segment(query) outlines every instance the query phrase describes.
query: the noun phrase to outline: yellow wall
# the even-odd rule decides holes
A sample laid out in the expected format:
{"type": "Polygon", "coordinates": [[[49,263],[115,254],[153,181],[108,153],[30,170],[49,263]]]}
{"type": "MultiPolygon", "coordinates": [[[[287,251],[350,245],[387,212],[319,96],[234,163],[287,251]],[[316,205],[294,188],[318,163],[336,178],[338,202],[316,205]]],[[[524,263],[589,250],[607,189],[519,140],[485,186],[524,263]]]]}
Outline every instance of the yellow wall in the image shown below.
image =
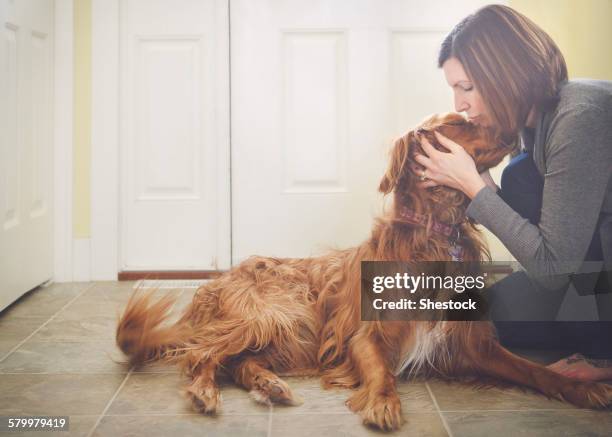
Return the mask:
{"type": "Polygon", "coordinates": [[[74,238],[90,238],[90,179],[91,133],[91,0],[74,0],[74,129],[73,133],[74,147],[73,157],[74,161],[73,206],[73,226],[74,238]]]}
{"type": "MultiPolygon", "coordinates": [[[[510,0],[509,5],[529,17],[549,33],[559,46],[567,61],[570,77],[587,77],[612,80],[612,58],[609,54],[612,46],[612,0],[510,0]]],[[[91,0],[74,0],[75,71],[74,120],[74,190],[73,229],[75,238],[88,238],[90,234],[90,178],[91,122],[91,0]]]]}
{"type": "Polygon", "coordinates": [[[612,80],[612,58],[610,54],[612,50],[612,0],[509,0],[509,6],[526,15],[545,30],[553,39],[557,43],[567,62],[570,78],[587,77],[599,79],[612,80]]]}

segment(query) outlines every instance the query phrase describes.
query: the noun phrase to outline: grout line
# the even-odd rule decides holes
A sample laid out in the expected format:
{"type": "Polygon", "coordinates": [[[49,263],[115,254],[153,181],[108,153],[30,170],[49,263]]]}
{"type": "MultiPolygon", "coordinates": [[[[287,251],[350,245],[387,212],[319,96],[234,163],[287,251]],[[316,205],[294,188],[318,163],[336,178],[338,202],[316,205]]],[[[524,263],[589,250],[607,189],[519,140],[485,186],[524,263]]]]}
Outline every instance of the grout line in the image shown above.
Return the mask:
{"type": "Polygon", "coordinates": [[[425,382],[425,385],[427,389],[441,420],[442,423],[449,437],[453,437],[453,434],[442,412],[439,407],[438,403],[428,383],[429,382],[425,382]]]}
{"type": "Polygon", "coordinates": [[[272,416],[274,408],[274,405],[271,405],[269,409],[268,416],[268,422],[267,433],[267,437],[271,437],[272,435],[272,416]]]}
{"type": "Polygon", "coordinates": [[[133,371],[133,367],[129,369],[129,370],[124,379],[111,398],[107,403],[104,409],[100,415],[87,435],[87,437],[91,437],[96,429],[100,423],[105,414],[108,410],[110,406],[126,383],[133,371]]]}
{"type": "Polygon", "coordinates": [[[49,323],[62,311],[70,305],[76,300],[88,291],[95,287],[97,283],[92,282],[89,287],[86,287],[62,307],[57,311],[45,322],[36,329],[29,335],[15,346],[6,354],[0,359],[0,364],[28,340],[49,323]]]}

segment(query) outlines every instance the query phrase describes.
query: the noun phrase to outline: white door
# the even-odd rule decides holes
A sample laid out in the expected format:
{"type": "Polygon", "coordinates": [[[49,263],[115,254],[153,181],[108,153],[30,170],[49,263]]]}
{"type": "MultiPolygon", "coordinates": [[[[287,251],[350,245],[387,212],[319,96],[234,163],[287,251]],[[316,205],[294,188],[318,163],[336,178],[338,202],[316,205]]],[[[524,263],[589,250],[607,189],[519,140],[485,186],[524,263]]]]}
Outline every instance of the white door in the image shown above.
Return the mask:
{"type": "Polygon", "coordinates": [[[53,210],[52,191],[53,107],[51,86],[53,82],[53,0],[0,0],[0,311],[28,290],[52,278],[53,274],[52,223],[53,210]]]}
{"type": "Polygon", "coordinates": [[[232,239],[234,264],[252,254],[283,256],[306,256],[320,252],[330,246],[347,247],[361,243],[369,234],[374,216],[380,213],[381,198],[376,189],[387,162],[387,152],[394,138],[414,126],[428,114],[453,110],[451,92],[436,64],[439,43],[455,23],[487,2],[481,1],[323,0],[313,1],[291,0],[231,0],[232,130],[232,239]]]}
{"type": "Polygon", "coordinates": [[[119,145],[121,168],[121,266],[123,270],[154,270],[227,268],[229,264],[229,66],[227,0],[124,0],[119,3],[120,43],[119,145]]]}

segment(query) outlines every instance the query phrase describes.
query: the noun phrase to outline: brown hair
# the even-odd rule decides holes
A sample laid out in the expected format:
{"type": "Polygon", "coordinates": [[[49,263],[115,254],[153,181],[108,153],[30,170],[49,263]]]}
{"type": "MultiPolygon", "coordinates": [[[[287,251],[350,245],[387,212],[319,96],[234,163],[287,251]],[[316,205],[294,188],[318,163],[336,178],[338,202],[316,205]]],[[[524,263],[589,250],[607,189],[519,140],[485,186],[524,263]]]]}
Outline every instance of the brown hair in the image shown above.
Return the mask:
{"type": "Polygon", "coordinates": [[[561,52],[549,35],[528,18],[507,6],[497,5],[488,5],[468,16],[455,26],[442,43],[438,59],[438,68],[451,57],[455,57],[460,61],[468,76],[481,95],[490,115],[492,122],[501,133],[512,135],[516,134],[524,127],[530,110],[535,105],[537,111],[548,110],[557,105],[560,85],[568,79],[566,63],[561,52]]]}

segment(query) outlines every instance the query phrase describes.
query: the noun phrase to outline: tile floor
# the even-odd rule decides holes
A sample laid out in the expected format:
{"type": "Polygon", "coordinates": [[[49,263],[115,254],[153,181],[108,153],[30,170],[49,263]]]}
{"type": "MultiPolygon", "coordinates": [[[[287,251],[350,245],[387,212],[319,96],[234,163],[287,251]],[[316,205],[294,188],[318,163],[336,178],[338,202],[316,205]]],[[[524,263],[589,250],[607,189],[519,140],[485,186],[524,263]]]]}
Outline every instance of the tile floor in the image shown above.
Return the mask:
{"type": "MultiPolygon", "coordinates": [[[[0,415],[70,415],[70,433],[55,433],[62,436],[243,436],[354,436],[382,434],[362,426],[358,417],[347,410],[344,403],[349,391],[320,389],[317,378],[286,378],[293,388],[306,402],[300,407],[265,407],[252,402],[245,391],[227,383],[222,384],[223,410],[216,418],[194,414],[179,392],[182,378],[174,368],[155,366],[136,371],[121,363],[123,357],[114,344],[113,338],[116,319],[131,292],[134,282],[97,282],[87,283],[54,284],[31,292],[0,315],[0,415]]],[[[566,404],[516,389],[477,389],[461,384],[432,380],[399,383],[406,424],[396,435],[417,436],[504,436],[508,435],[547,436],[572,435],[604,436],[612,434],[612,411],[580,410],[566,404]]],[[[188,304],[195,289],[162,291],[179,294],[178,307],[188,304]]],[[[521,351],[541,363],[555,360],[559,355],[521,351]]],[[[35,432],[30,434],[39,436],[52,434],[35,432]]]]}

